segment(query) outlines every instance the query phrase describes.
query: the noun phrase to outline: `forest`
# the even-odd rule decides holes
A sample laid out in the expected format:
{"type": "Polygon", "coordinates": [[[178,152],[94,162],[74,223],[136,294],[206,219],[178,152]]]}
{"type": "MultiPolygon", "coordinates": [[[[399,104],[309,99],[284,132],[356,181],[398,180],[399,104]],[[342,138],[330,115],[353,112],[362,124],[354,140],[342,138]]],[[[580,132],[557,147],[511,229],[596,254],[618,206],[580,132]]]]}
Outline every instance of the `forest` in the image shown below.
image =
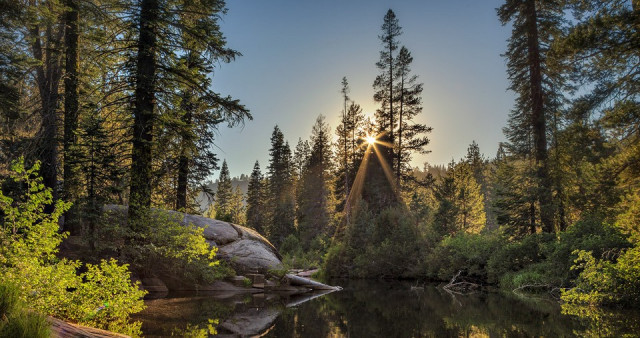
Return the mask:
{"type": "Polygon", "coordinates": [[[220,129],[251,123],[252,114],[240,99],[213,91],[214,70],[242,55],[229,47],[219,23],[227,8],[223,0],[64,0],[30,1],[0,0],[0,296],[0,333],[10,336],[19,321],[34,320],[33,330],[45,329],[40,315],[19,308],[28,305],[39,313],[133,335],[140,334],[139,325],[127,317],[141,310],[143,293],[129,282],[130,274],[159,264],[182,266],[181,273],[190,279],[213,280],[232,274],[195,227],[180,227],[168,217],[152,216],[152,208],[197,214],[253,228],[279,249],[287,268],[320,268],[321,277],[406,279],[454,284],[464,288],[494,286],[502,289],[549,294],[570,305],[636,307],[640,304],[640,0],[506,0],[497,10],[497,20],[512,31],[503,54],[511,90],[517,96],[503,131],[507,141],[483,152],[472,139],[465,156],[444,166],[425,163],[421,169],[411,165],[414,156],[429,153],[431,126],[416,121],[423,109],[423,81],[412,70],[411,46],[403,46],[401,21],[390,8],[383,17],[379,35],[380,48],[377,74],[370,74],[377,112],[369,117],[351,97],[348,78],[335,79],[343,104],[335,110],[341,122],[331,127],[320,114],[306,139],[289,142],[274,120],[267,164],[256,161],[245,192],[232,182],[227,162],[222,161],[214,146],[220,129]],[[125,224],[104,220],[104,205],[129,205],[125,224]],[[77,256],[60,254],[74,245],[87,251],[77,256]],[[97,290],[108,285],[115,290],[107,301],[97,290]],[[95,312],[88,304],[97,300],[110,310],[95,312]],[[205,184],[219,170],[215,191],[205,184]],[[201,209],[203,195],[211,199],[208,210],[201,209]]]}

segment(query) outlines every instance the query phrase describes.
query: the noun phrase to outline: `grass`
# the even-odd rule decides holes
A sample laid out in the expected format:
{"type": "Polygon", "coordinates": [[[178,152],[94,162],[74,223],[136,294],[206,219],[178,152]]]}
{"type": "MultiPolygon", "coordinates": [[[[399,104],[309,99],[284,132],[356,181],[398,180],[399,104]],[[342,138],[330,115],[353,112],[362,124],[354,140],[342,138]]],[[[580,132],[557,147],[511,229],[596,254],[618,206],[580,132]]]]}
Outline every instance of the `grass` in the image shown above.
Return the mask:
{"type": "Polygon", "coordinates": [[[26,309],[19,297],[19,289],[14,285],[0,283],[0,337],[23,338],[45,338],[51,336],[51,328],[49,323],[44,316],[26,309]]]}

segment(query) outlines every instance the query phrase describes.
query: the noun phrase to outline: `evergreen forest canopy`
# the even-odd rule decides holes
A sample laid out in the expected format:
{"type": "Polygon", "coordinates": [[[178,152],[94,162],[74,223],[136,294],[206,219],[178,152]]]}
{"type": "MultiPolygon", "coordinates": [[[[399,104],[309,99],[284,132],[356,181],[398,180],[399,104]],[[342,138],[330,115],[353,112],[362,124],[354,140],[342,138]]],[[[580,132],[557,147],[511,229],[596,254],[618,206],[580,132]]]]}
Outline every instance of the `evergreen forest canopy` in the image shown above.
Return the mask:
{"type": "MultiPolygon", "coordinates": [[[[640,86],[640,0],[507,0],[497,10],[498,21],[513,28],[504,53],[510,87],[517,97],[504,130],[507,140],[487,159],[473,141],[465,157],[443,168],[426,165],[422,170],[409,166],[414,155],[428,153],[430,127],[415,121],[422,111],[422,81],[412,70],[411,48],[402,44],[402,26],[392,9],[382,19],[378,73],[372,75],[373,99],[379,106],[373,119],[365,117],[360,106],[350,98],[347,78],[341,81],[340,123],[333,132],[321,115],[312,127],[309,140],[298,140],[293,150],[280,129],[274,126],[268,163],[254,165],[246,195],[232,185],[227,163],[223,162],[210,216],[250,226],[266,236],[284,255],[286,263],[296,267],[322,267],[327,276],[449,279],[455,275],[472,284],[496,284],[506,288],[526,288],[532,291],[561,289],[564,301],[579,304],[639,303],[640,299],[640,86]]],[[[43,187],[53,193],[42,213],[54,215],[63,211],[52,203],[60,200],[74,204],[65,214],[65,230],[86,239],[96,251],[96,239],[108,230],[99,221],[103,204],[129,204],[125,248],[145,248],[153,236],[147,236],[149,207],[198,212],[196,195],[203,190],[203,181],[220,167],[213,149],[217,128],[238,126],[253,118],[240,100],[212,91],[212,69],[241,55],[228,47],[218,22],[226,10],[222,0],[84,0],[18,1],[0,0],[0,167],[3,195],[13,198],[2,205],[3,242],[16,240],[9,230],[8,206],[19,203],[25,186],[10,169],[12,163],[39,164],[43,187]]],[[[137,254],[124,250],[135,269],[137,254]]],[[[14,267],[6,257],[0,263],[6,269],[14,267]]]]}

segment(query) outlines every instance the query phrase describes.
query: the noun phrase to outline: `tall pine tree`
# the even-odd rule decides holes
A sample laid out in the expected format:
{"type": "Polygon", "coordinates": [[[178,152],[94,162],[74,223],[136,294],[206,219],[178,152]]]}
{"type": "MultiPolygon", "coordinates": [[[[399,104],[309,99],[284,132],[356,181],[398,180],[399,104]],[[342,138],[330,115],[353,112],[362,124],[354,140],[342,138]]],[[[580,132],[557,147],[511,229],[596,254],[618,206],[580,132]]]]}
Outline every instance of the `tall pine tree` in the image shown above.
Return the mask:
{"type": "Polygon", "coordinates": [[[535,197],[538,203],[541,227],[544,232],[554,232],[554,207],[552,197],[552,183],[549,166],[547,134],[548,130],[548,120],[552,109],[557,109],[559,100],[553,98],[559,89],[559,79],[546,67],[548,62],[548,49],[562,19],[563,11],[561,1],[513,0],[507,0],[498,10],[499,19],[503,25],[512,23],[513,29],[506,54],[509,78],[511,82],[510,89],[518,94],[516,105],[510,117],[509,126],[506,130],[506,135],[516,151],[534,160],[536,185],[535,197]]]}
{"type": "Polygon", "coordinates": [[[264,179],[258,160],[256,161],[249,179],[246,203],[246,224],[261,234],[265,235],[266,217],[266,207],[264,179]]]}
{"type": "Polygon", "coordinates": [[[268,183],[269,223],[266,230],[268,238],[276,247],[279,247],[287,236],[295,232],[295,201],[292,177],[291,151],[288,143],[284,140],[284,136],[278,126],[275,126],[271,139],[270,157],[268,169],[268,183]]]}

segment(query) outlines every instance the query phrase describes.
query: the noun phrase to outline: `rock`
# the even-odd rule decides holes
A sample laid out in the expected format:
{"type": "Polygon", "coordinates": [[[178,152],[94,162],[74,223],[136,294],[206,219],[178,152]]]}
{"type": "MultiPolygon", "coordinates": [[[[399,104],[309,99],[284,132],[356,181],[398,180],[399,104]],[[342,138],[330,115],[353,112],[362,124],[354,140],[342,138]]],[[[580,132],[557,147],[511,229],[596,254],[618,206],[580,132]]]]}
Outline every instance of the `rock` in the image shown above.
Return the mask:
{"type": "MultiPolygon", "coordinates": [[[[273,290],[303,292],[311,290],[339,290],[339,288],[328,286],[302,277],[287,275],[284,285],[273,285],[263,278],[270,270],[279,270],[283,269],[281,257],[273,245],[265,238],[254,230],[246,227],[201,216],[182,213],[174,211],[164,211],[177,217],[182,225],[190,224],[204,229],[203,234],[207,242],[212,246],[218,247],[218,257],[227,261],[239,275],[251,276],[250,279],[255,287],[273,290]]],[[[182,279],[167,272],[154,271],[149,277],[155,278],[142,278],[143,287],[149,291],[156,290],[160,291],[166,289],[174,291],[201,290],[218,290],[232,288],[241,288],[241,281],[229,283],[217,282],[211,285],[199,285],[182,279]]],[[[113,214],[112,221],[125,223],[128,206],[114,205],[105,205],[103,210],[113,214]]],[[[152,209],[152,215],[160,210],[152,209]]],[[[259,290],[254,288],[244,288],[248,289],[259,290]]]]}
{"type": "Polygon", "coordinates": [[[240,336],[259,336],[271,327],[281,311],[275,307],[263,307],[258,309],[252,308],[233,314],[233,317],[226,320],[220,324],[220,327],[232,332],[234,334],[240,336]]]}
{"type": "MultiPolygon", "coordinates": [[[[191,224],[204,229],[203,234],[208,243],[219,248],[218,256],[223,259],[227,260],[238,273],[265,273],[271,269],[282,269],[281,257],[275,248],[269,241],[254,230],[246,227],[208,218],[201,216],[182,213],[174,211],[165,211],[168,213],[176,216],[183,225],[191,224]]],[[[126,215],[129,207],[118,205],[105,205],[104,210],[108,212],[113,212],[126,215]]],[[[122,222],[127,217],[119,217],[115,219],[122,222]]],[[[151,210],[158,211],[156,208],[151,210]]]]}
{"type": "Polygon", "coordinates": [[[222,258],[230,262],[232,266],[238,273],[253,272],[265,273],[272,269],[282,269],[283,266],[281,261],[271,249],[263,243],[254,239],[244,239],[244,238],[219,247],[218,255],[222,258]]]}

